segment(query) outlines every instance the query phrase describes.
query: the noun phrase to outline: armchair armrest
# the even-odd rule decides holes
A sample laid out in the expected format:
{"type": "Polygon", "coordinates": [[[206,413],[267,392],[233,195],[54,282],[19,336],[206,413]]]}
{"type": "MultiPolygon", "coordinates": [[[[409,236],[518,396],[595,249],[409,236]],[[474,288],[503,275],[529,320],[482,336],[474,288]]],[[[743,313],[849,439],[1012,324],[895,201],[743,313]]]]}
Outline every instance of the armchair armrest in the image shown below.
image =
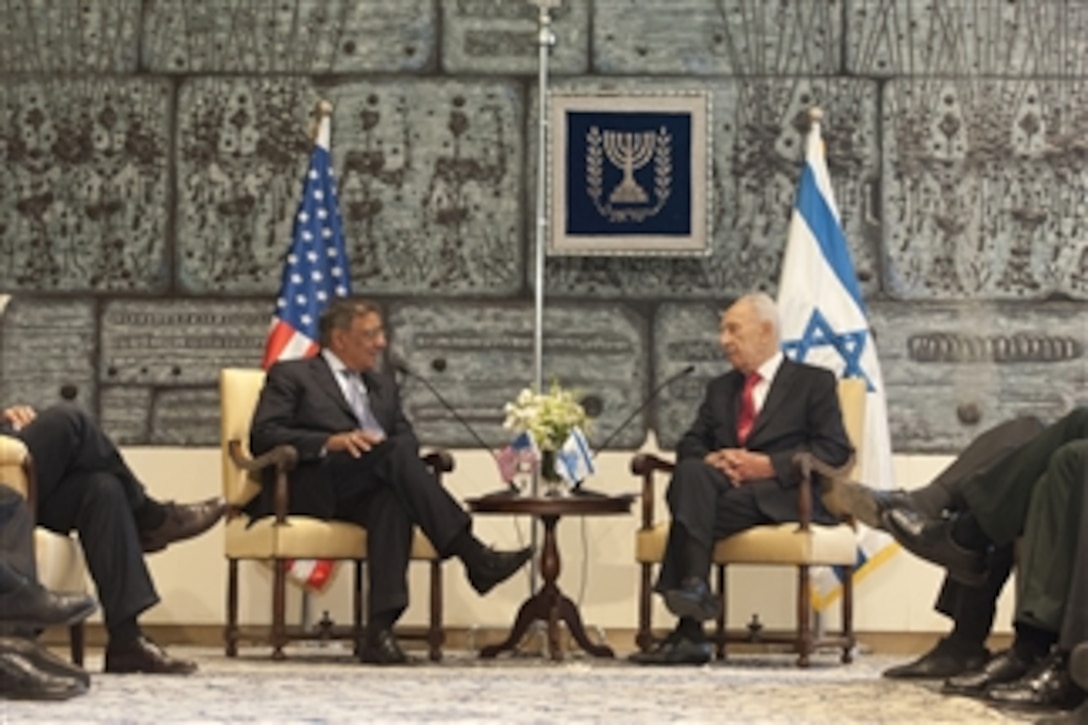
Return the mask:
{"type": "Polygon", "coordinates": [[[19,439],[13,436],[0,434],[0,469],[3,473],[0,477],[0,481],[16,490],[26,498],[28,505],[32,511],[36,511],[36,488],[33,461],[32,457],[24,443],[19,439]]]}
{"type": "Polygon", "coordinates": [[[656,472],[671,473],[675,467],[674,463],[648,453],[640,453],[633,457],[629,468],[633,474],[642,478],[641,502],[641,530],[647,530],[654,527],[654,480],[656,472]]]}
{"type": "Polygon", "coordinates": [[[270,466],[275,466],[276,474],[274,497],[275,518],[278,525],[286,521],[288,502],[287,474],[297,466],[298,452],[293,446],[287,445],[278,446],[260,456],[252,458],[245,453],[241,441],[234,439],[227,445],[232,462],[239,468],[251,474],[258,474],[270,466]]]}
{"type": "Polygon", "coordinates": [[[813,503],[813,494],[812,481],[814,472],[827,478],[835,478],[847,476],[854,466],[854,454],[840,467],[834,467],[821,460],[809,451],[803,451],[794,455],[793,462],[801,471],[801,480],[798,490],[798,504],[800,528],[804,530],[810,529],[813,503]]]}

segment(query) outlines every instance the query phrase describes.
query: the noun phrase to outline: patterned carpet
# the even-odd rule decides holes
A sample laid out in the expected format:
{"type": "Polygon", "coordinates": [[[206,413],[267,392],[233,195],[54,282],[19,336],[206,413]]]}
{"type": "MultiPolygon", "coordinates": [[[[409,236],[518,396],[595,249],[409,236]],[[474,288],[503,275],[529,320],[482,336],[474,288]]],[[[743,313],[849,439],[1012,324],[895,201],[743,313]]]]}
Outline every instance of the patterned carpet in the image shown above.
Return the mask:
{"type": "MultiPolygon", "coordinates": [[[[700,668],[644,668],[624,662],[573,657],[559,664],[535,657],[508,657],[482,664],[468,653],[448,653],[443,663],[391,669],[364,667],[337,651],[294,647],[287,662],[269,662],[266,649],[244,650],[241,657],[230,661],[219,650],[172,648],[176,654],[197,658],[202,671],[190,678],[95,675],[90,694],[64,703],[0,702],[0,722],[68,723],[237,722],[464,722],[469,723],[530,722],[855,723],[1033,722],[1037,714],[998,711],[971,699],[941,696],[935,683],[910,684],[882,679],[878,673],[898,659],[884,656],[863,656],[851,665],[840,665],[833,656],[819,656],[809,671],[799,671],[785,655],[743,655],[700,668]]],[[[102,658],[92,654],[87,663],[92,672],[100,670],[102,658]]]]}

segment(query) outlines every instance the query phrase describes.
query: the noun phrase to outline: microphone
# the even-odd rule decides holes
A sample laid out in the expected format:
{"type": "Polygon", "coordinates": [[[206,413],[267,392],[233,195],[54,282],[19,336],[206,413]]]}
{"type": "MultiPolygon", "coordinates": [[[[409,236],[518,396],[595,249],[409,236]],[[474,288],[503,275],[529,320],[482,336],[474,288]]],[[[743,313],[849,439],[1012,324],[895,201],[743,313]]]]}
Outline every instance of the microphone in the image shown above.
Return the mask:
{"type": "MultiPolygon", "coordinates": [[[[426,377],[419,374],[410,367],[405,359],[397,350],[387,350],[387,359],[392,368],[406,377],[414,378],[422,383],[454,418],[471,436],[480,447],[488,452],[495,461],[496,465],[501,465],[498,456],[469,423],[426,377]]],[[[508,490],[500,493],[521,494],[518,488],[511,480],[506,482],[508,490]]],[[[445,358],[439,358],[435,363],[435,367],[440,371],[445,369],[446,363],[445,358]]]]}
{"type": "Polygon", "coordinates": [[[592,457],[595,459],[600,452],[604,450],[629,423],[653,401],[663,390],[674,382],[692,373],[695,369],[695,365],[689,365],[679,372],[671,376],[656,386],[637,408],[601,443],[593,453],[592,457]]]}

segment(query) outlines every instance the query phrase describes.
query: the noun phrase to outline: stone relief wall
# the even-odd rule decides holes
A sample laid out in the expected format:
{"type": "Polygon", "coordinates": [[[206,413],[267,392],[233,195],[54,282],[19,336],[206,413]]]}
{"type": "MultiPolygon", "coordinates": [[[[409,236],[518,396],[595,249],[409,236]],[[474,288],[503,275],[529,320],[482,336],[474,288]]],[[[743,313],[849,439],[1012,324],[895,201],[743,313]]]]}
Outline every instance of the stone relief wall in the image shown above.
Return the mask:
{"type": "MultiPolygon", "coordinates": [[[[74,395],[127,444],[214,445],[218,442],[216,374],[222,366],[258,363],[308,151],[307,116],[318,97],[333,101],[333,151],[354,285],[384,304],[397,348],[494,445],[502,444],[501,406],[532,378],[533,258],[538,111],[535,8],[514,0],[325,0],[168,2],[164,0],[22,0],[0,20],[0,291],[11,298],[0,313],[0,401],[45,404],[74,395]]],[[[603,442],[654,387],[691,364],[696,372],[674,382],[610,444],[634,448],[651,428],[670,446],[689,422],[707,380],[724,368],[715,343],[717,310],[745,290],[775,290],[800,163],[803,110],[821,105],[832,180],[880,349],[896,451],[952,451],[989,424],[1019,413],[1052,418],[1088,399],[1088,9],[1078,0],[1000,2],[908,0],[670,0],[667,17],[655,0],[567,0],[555,13],[551,87],[558,91],[704,90],[712,99],[712,254],[702,259],[549,258],[546,265],[545,371],[588,392],[600,418],[592,441],[603,442]]],[[[472,447],[475,443],[419,380],[403,380],[408,409],[428,443],[472,447]]]]}

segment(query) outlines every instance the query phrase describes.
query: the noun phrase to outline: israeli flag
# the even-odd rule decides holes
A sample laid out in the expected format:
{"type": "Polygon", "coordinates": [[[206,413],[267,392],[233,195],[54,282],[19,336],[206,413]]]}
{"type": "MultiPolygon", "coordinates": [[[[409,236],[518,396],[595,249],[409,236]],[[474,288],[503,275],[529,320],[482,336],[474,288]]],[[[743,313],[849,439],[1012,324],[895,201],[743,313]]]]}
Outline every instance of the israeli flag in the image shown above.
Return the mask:
{"type": "MultiPolygon", "coordinates": [[[[806,141],[806,158],[789,227],[787,244],[779,281],[778,302],[784,353],[795,360],[829,368],[840,377],[861,377],[867,384],[864,436],[858,478],[873,488],[888,489],[895,488],[887,420],[885,390],[875,347],[858,282],[835,203],[820,131],[820,112],[816,109],[810,114],[813,122],[806,141]]],[[[897,550],[888,534],[858,525],[858,566],[854,576],[855,582],[897,550]]],[[[830,605],[841,593],[840,572],[827,566],[813,573],[813,605],[818,610],[830,605]]]]}
{"type": "Polygon", "coordinates": [[[556,463],[557,473],[575,489],[587,478],[595,472],[593,461],[593,455],[586,438],[580,428],[574,427],[563,446],[556,453],[556,463]]]}

